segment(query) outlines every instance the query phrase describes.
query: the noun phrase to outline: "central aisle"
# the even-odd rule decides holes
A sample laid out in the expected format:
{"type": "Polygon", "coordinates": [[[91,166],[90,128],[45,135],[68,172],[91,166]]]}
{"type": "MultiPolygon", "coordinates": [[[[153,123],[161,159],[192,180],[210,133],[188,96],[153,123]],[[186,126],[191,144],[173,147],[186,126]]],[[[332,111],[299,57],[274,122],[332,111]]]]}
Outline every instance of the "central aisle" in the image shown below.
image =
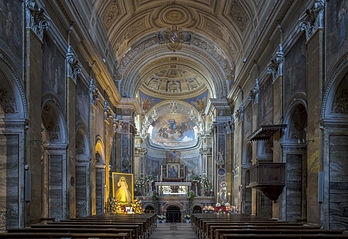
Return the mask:
{"type": "Polygon", "coordinates": [[[159,223],[158,225],[157,223],[157,228],[154,233],[153,233],[149,239],[177,239],[181,238],[184,239],[197,239],[196,235],[195,234],[191,228],[191,224],[189,223],[159,223]]]}

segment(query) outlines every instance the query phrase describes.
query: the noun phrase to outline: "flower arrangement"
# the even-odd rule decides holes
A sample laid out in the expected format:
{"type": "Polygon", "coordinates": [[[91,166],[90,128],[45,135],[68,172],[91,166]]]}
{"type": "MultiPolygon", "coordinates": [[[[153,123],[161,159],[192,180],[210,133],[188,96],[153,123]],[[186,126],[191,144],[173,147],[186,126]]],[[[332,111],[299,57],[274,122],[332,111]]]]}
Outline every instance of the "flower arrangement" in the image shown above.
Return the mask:
{"type": "Polygon", "coordinates": [[[118,201],[114,198],[109,198],[109,201],[106,203],[105,208],[105,212],[108,214],[124,214],[133,213],[140,214],[144,213],[144,209],[142,209],[142,202],[137,199],[133,201],[129,204],[126,204],[122,202],[118,201]],[[127,212],[127,208],[129,208],[130,206],[131,210],[127,212]]]}
{"type": "Polygon", "coordinates": [[[192,217],[188,214],[184,216],[185,221],[186,220],[190,220],[191,218],[192,217]]]}
{"type": "Polygon", "coordinates": [[[144,212],[144,208],[143,210],[142,205],[143,205],[140,200],[136,199],[137,200],[133,200],[131,204],[132,211],[136,214],[142,214],[144,212]]]}

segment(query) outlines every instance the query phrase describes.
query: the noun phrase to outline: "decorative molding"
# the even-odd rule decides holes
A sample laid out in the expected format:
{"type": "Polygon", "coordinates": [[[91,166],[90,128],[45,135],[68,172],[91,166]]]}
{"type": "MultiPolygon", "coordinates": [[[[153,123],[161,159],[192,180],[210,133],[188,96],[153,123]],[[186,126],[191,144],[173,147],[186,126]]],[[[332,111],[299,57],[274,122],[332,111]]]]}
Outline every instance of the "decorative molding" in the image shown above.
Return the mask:
{"type": "Polygon", "coordinates": [[[251,103],[258,104],[258,99],[260,90],[259,81],[257,77],[256,79],[256,83],[253,89],[251,90],[250,90],[248,99],[251,101],[253,102],[251,103]]]}
{"type": "Polygon", "coordinates": [[[301,31],[305,31],[306,37],[307,42],[308,42],[317,30],[323,28],[324,10],[325,4],[325,0],[314,0],[311,7],[306,10],[304,14],[300,17],[299,21],[300,21],[299,25],[301,29],[301,31]]]}
{"type": "Polygon", "coordinates": [[[67,66],[67,77],[72,79],[76,85],[77,77],[77,76],[82,72],[80,64],[76,56],[73,52],[71,47],[69,44],[68,49],[66,54],[67,66]]]}
{"type": "Polygon", "coordinates": [[[95,105],[96,107],[96,102],[99,98],[99,92],[95,84],[95,80],[92,78],[91,78],[89,83],[89,87],[90,103],[91,105],[95,105]]]}
{"type": "Polygon", "coordinates": [[[235,111],[234,115],[236,118],[237,119],[240,121],[243,121],[244,117],[244,104],[241,104],[238,110],[236,111],[235,111]]]}
{"type": "Polygon", "coordinates": [[[275,56],[271,61],[268,65],[267,70],[267,74],[273,75],[272,76],[273,83],[275,82],[277,78],[283,76],[283,70],[284,54],[283,49],[281,43],[279,46],[279,51],[276,52],[275,56]]]}
{"type": "Polygon", "coordinates": [[[50,18],[45,14],[45,10],[39,7],[36,0],[27,0],[25,1],[26,11],[26,27],[27,29],[31,29],[37,36],[40,40],[42,43],[43,41],[43,37],[44,33],[48,28],[50,24],[50,18]]]}

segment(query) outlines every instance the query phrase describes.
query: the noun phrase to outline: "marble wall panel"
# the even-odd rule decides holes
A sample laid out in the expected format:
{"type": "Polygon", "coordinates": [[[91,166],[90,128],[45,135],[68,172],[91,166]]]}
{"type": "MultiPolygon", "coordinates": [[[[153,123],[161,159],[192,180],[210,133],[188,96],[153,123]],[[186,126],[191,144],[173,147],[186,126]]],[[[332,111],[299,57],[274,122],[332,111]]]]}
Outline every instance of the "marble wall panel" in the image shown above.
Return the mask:
{"type": "Polygon", "coordinates": [[[65,66],[65,58],[54,43],[52,39],[48,37],[45,37],[43,47],[43,71],[42,92],[43,96],[48,93],[54,94],[58,98],[62,108],[63,110],[65,106],[66,96],[66,89],[65,66]]]}
{"type": "Polygon", "coordinates": [[[257,212],[257,216],[259,216],[267,218],[272,218],[272,201],[265,196],[262,192],[259,192],[259,196],[257,212]]]}
{"type": "MultiPolygon", "coordinates": [[[[23,59],[22,47],[23,43],[23,38],[22,36],[24,28],[23,25],[23,21],[22,0],[4,0],[0,2],[0,48],[7,51],[10,56],[14,56],[16,63],[20,63],[23,59]]],[[[20,71],[24,70],[20,65],[16,68],[20,71]]]]}
{"type": "Polygon", "coordinates": [[[87,167],[85,166],[76,166],[76,205],[77,215],[78,217],[82,217],[87,216],[87,167]]]}
{"type": "Polygon", "coordinates": [[[18,166],[19,160],[19,154],[18,156],[19,148],[18,135],[13,135],[7,134],[5,135],[1,134],[0,137],[0,230],[4,230],[7,228],[15,228],[19,226],[19,170],[18,166]]]}
{"type": "Polygon", "coordinates": [[[326,4],[326,21],[325,25],[330,27],[325,28],[326,43],[326,53],[327,71],[330,71],[337,61],[348,49],[348,1],[327,0],[325,6],[326,4]]]}
{"type": "Polygon", "coordinates": [[[348,229],[348,135],[338,135],[336,136],[330,136],[330,142],[329,155],[330,159],[329,174],[330,174],[329,178],[330,182],[329,187],[329,225],[330,229],[348,229]]]}
{"type": "Polygon", "coordinates": [[[102,107],[97,104],[98,105],[95,112],[95,130],[97,137],[98,135],[100,136],[104,139],[104,121],[104,113],[102,107]]]}
{"type": "Polygon", "coordinates": [[[247,104],[249,105],[245,108],[244,115],[244,141],[252,132],[252,104],[247,104]]]}
{"type": "Polygon", "coordinates": [[[61,155],[49,155],[49,217],[55,218],[56,220],[60,220],[64,218],[63,199],[63,156],[61,155]]]}
{"type": "Polygon", "coordinates": [[[267,124],[271,124],[272,122],[273,116],[272,111],[273,113],[273,96],[272,83],[272,79],[268,78],[262,86],[261,85],[259,99],[258,120],[258,125],[267,124]]]}
{"type": "Polygon", "coordinates": [[[75,112],[76,122],[88,122],[89,110],[89,92],[87,86],[79,79],[77,80],[76,93],[76,110],[75,112]]]}
{"type": "Polygon", "coordinates": [[[302,92],[306,92],[306,48],[305,37],[306,36],[302,35],[290,50],[285,57],[284,76],[284,88],[287,89],[283,92],[285,93],[284,98],[284,110],[288,106],[292,97],[297,93],[302,92]]]}
{"type": "Polygon", "coordinates": [[[104,168],[97,168],[96,171],[96,212],[97,214],[101,214],[105,211],[103,210],[104,208],[104,168]]]}
{"type": "Polygon", "coordinates": [[[302,154],[287,154],[286,163],[286,216],[286,220],[293,221],[297,219],[301,219],[302,213],[302,163],[303,165],[302,158],[302,154]]]}

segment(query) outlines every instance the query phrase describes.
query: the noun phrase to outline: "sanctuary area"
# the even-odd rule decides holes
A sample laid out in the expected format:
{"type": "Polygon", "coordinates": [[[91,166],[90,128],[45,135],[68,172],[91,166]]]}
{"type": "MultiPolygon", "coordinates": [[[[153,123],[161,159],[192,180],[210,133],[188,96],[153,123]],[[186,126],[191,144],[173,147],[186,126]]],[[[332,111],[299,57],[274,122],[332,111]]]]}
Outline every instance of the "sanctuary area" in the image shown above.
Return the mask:
{"type": "Polygon", "coordinates": [[[134,239],[199,238],[317,238],[347,238],[348,220],[348,0],[0,0],[0,238],[130,238],[134,239]]]}

